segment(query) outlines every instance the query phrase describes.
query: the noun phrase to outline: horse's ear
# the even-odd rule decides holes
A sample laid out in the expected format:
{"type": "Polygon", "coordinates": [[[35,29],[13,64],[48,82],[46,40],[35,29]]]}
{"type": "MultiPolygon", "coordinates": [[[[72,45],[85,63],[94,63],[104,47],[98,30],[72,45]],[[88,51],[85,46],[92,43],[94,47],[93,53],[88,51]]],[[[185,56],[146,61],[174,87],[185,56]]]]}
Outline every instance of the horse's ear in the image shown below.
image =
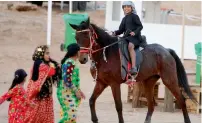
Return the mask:
{"type": "Polygon", "coordinates": [[[71,24],[70,25],[73,29],[78,30],[79,27],[77,25],[71,24]]]}
{"type": "Polygon", "coordinates": [[[86,21],[82,21],[79,27],[81,28],[79,29],[88,29],[90,25],[90,20],[89,17],[86,21]]]}
{"type": "Polygon", "coordinates": [[[90,23],[90,18],[89,16],[86,22],[86,23],[89,27],[90,23]]]}

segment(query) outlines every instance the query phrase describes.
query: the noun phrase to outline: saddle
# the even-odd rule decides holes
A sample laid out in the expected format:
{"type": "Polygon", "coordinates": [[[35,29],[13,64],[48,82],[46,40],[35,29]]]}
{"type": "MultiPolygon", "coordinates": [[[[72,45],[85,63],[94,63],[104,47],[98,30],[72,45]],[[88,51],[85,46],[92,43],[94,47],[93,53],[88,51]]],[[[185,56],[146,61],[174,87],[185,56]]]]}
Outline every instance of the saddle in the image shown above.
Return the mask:
{"type": "MultiPolygon", "coordinates": [[[[130,70],[132,66],[131,65],[131,60],[130,55],[128,49],[128,42],[124,41],[120,41],[122,42],[119,42],[119,49],[121,61],[121,72],[122,78],[124,81],[128,81],[126,80],[130,79],[131,75],[130,76],[129,70],[130,70]]],[[[136,53],[136,66],[139,73],[140,66],[143,60],[143,57],[141,51],[143,50],[147,43],[146,42],[146,37],[144,36],[142,36],[141,42],[139,46],[135,47],[135,49],[134,49],[136,53]]],[[[120,39],[118,40],[122,40],[124,39],[120,39]]]]}

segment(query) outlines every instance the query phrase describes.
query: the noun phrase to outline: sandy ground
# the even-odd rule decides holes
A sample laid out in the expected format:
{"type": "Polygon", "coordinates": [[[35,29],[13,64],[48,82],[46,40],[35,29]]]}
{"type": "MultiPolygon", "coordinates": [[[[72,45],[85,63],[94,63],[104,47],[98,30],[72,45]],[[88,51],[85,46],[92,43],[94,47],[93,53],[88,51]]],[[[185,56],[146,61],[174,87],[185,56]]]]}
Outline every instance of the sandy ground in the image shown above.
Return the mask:
{"type": "MultiPolygon", "coordinates": [[[[18,68],[23,68],[29,73],[30,69],[32,66],[33,62],[31,59],[32,54],[36,46],[40,44],[46,44],[46,30],[47,16],[45,7],[34,12],[18,12],[14,10],[7,10],[6,2],[0,2],[0,69],[0,95],[6,92],[12,81],[14,72],[18,68]]],[[[81,89],[85,92],[87,99],[83,101],[80,107],[78,114],[78,123],[90,123],[90,112],[88,102],[89,97],[92,94],[93,88],[95,84],[92,79],[89,72],[89,64],[85,65],[79,65],[81,70],[81,89]]],[[[107,88],[103,93],[98,99],[96,105],[97,114],[100,122],[103,123],[117,123],[118,121],[117,115],[114,104],[110,88],[107,88]]],[[[62,18],[63,13],[61,13],[56,7],[53,13],[52,30],[52,43],[50,48],[52,57],[59,61],[63,57],[65,53],[60,51],[59,45],[63,42],[64,38],[64,33],[65,27],[62,18]]],[[[143,123],[145,118],[147,109],[146,108],[132,109],[130,104],[126,102],[127,98],[127,86],[122,84],[122,90],[123,110],[124,118],[126,123],[143,123]]],[[[168,113],[162,112],[162,107],[158,106],[155,111],[152,119],[152,123],[183,123],[183,117],[181,112],[177,111],[173,113],[168,113]]],[[[89,12],[92,21],[100,26],[104,26],[104,11],[98,11],[94,12],[89,12]]],[[[7,118],[8,102],[6,102],[0,106],[0,123],[7,123],[7,118]]],[[[59,103],[54,92],[54,99],[55,119],[56,123],[59,119],[59,103]]],[[[195,68],[195,61],[185,61],[185,67],[193,72],[195,68]]],[[[190,118],[193,123],[200,123],[201,119],[201,115],[190,114],[190,118]]]]}

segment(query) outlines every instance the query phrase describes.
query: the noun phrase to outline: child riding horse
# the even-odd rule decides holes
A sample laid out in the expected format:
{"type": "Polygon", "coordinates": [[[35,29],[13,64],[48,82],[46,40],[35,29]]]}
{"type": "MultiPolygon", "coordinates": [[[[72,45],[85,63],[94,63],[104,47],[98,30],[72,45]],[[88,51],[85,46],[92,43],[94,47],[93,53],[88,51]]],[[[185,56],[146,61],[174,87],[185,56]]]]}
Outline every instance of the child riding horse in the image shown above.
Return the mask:
{"type": "Polygon", "coordinates": [[[142,24],[139,18],[139,17],[136,12],[135,7],[132,1],[124,1],[122,7],[125,14],[125,17],[123,18],[118,30],[114,32],[113,31],[113,35],[119,35],[123,33],[125,34],[129,33],[126,31],[130,31],[129,34],[131,34],[124,39],[122,40],[125,40],[129,42],[128,49],[130,53],[130,56],[132,64],[132,69],[130,71],[131,74],[133,75],[137,74],[136,61],[136,54],[134,48],[140,44],[141,31],[143,28],[142,24]]]}

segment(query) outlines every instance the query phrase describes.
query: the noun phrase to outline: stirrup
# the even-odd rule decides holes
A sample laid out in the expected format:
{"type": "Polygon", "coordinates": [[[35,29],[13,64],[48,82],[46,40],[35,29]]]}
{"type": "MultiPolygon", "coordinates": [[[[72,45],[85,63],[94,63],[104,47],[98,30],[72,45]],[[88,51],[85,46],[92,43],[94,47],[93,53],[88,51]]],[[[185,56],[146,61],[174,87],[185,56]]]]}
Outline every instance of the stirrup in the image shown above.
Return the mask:
{"type": "Polygon", "coordinates": [[[130,71],[129,71],[131,75],[135,75],[139,72],[138,71],[136,67],[133,68],[132,67],[130,71]]]}
{"type": "Polygon", "coordinates": [[[126,81],[125,84],[126,84],[130,87],[132,87],[135,83],[136,81],[134,76],[130,76],[131,78],[126,81]]]}

